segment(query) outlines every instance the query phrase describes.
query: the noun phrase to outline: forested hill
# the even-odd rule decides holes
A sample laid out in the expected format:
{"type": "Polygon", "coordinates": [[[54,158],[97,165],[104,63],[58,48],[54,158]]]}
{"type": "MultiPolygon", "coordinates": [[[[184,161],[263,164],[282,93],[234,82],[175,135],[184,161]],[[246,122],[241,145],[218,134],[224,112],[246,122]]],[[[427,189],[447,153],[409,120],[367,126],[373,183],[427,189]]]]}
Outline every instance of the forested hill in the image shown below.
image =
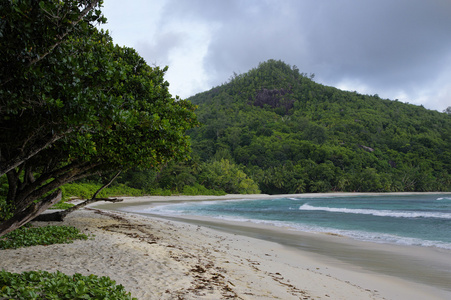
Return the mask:
{"type": "Polygon", "coordinates": [[[345,91],[315,83],[310,76],[299,72],[298,68],[280,61],[270,60],[244,74],[236,75],[227,83],[187,99],[199,106],[196,112],[203,126],[190,131],[194,157],[205,162],[227,160],[231,163],[242,166],[242,170],[257,183],[263,193],[284,193],[346,191],[451,191],[451,115],[396,101],[381,99],[376,95],[371,96],[345,91]]]}

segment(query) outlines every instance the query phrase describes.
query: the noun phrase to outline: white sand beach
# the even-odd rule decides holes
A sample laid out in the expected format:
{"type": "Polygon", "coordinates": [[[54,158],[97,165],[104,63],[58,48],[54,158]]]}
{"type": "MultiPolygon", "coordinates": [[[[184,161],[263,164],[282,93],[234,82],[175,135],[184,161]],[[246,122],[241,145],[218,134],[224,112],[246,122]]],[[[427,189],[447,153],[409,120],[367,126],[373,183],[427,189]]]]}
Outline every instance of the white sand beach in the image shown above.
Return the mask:
{"type": "MultiPolygon", "coordinates": [[[[164,219],[108,210],[108,205],[92,205],[69,215],[62,224],[75,226],[85,233],[94,235],[93,239],[61,245],[39,246],[9,250],[0,250],[0,268],[13,272],[19,272],[33,270],[60,271],[68,274],[79,273],[86,275],[108,276],[124,287],[139,299],[447,299],[451,293],[397,277],[389,276],[330,259],[325,260],[320,256],[290,248],[274,242],[225,232],[202,226],[164,219]]],[[[151,201],[157,203],[172,201],[193,201],[211,199],[217,197],[149,197],[125,198],[124,204],[137,205],[151,201]]],[[[218,199],[262,197],[262,195],[229,195],[218,199]]],[[[324,241],[341,237],[322,235],[324,241]]]]}

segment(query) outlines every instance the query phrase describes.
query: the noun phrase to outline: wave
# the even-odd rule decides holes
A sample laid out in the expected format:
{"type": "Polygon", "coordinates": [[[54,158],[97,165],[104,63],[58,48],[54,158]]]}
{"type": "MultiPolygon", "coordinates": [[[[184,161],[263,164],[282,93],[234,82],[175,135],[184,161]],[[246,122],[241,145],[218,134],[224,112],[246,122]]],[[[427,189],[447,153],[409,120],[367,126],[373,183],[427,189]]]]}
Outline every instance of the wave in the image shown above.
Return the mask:
{"type": "Polygon", "coordinates": [[[429,212],[419,212],[399,211],[385,210],[363,209],[337,208],[325,207],[317,207],[306,204],[303,204],[298,210],[313,211],[322,211],[343,213],[358,214],[371,215],[385,217],[408,218],[432,218],[451,219],[451,213],[429,212]]]}
{"type": "MultiPolygon", "coordinates": [[[[130,207],[122,208],[123,211],[135,213],[177,217],[187,215],[195,215],[235,222],[252,223],[278,227],[287,230],[291,230],[315,233],[323,233],[349,237],[358,240],[380,243],[423,246],[426,247],[436,247],[451,250],[451,243],[447,242],[408,237],[379,232],[370,232],[355,230],[347,230],[322,226],[311,224],[305,224],[294,222],[278,220],[265,220],[257,218],[242,216],[230,216],[218,214],[211,214],[204,211],[191,210],[186,204],[168,204],[151,207],[130,207]]],[[[361,209],[338,208],[322,207],[315,207],[304,203],[299,209],[306,210],[320,210],[336,212],[362,214],[368,214],[384,216],[403,217],[411,218],[420,217],[430,217],[432,213],[434,218],[438,218],[440,213],[414,212],[399,212],[387,210],[361,209]]],[[[451,219],[451,213],[442,213],[442,218],[451,219]]]]}
{"type": "Polygon", "coordinates": [[[451,250],[451,243],[444,242],[435,240],[427,240],[418,238],[395,235],[396,234],[381,233],[360,231],[354,230],[344,230],[328,228],[319,228],[316,232],[336,235],[349,237],[353,239],[364,241],[379,243],[384,243],[411,246],[434,247],[451,250]]]}
{"type": "MultiPolygon", "coordinates": [[[[204,215],[204,216],[226,221],[259,224],[269,226],[273,226],[287,230],[301,231],[304,232],[330,234],[340,236],[344,236],[358,240],[379,243],[384,243],[411,246],[436,247],[451,250],[451,243],[441,242],[443,241],[425,240],[417,238],[407,237],[384,233],[369,232],[354,230],[346,230],[320,226],[316,225],[295,223],[287,221],[267,220],[234,216],[216,215],[204,215]]],[[[166,210],[164,211],[159,211],[158,214],[167,214],[174,215],[173,211],[166,210]]],[[[177,212],[180,216],[183,213],[177,212]]]]}
{"type": "Polygon", "coordinates": [[[448,200],[451,200],[451,197],[443,197],[435,199],[439,201],[446,200],[444,201],[448,200]]]}

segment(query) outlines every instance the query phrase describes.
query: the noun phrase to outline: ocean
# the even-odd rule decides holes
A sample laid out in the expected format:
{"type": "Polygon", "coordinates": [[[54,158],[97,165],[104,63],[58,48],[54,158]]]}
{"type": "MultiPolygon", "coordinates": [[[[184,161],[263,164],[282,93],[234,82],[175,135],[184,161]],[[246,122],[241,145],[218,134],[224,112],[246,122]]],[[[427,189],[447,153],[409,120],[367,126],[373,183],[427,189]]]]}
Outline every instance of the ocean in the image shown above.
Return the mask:
{"type": "Polygon", "coordinates": [[[299,198],[293,197],[285,198],[252,200],[246,199],[244,194],[242,200],[233,200],[190,202],[157,206],[146,208],[140,208],[139,213],[179,217],[188,216],[201,216],[237,222],[248,222],[268,225],[296,231],[329,233],[348,237],[358,240],[383,243],[441,248],[451,250],[451,195],[409,195],[347,196],[334,195],[329,197],[299,198]]]}

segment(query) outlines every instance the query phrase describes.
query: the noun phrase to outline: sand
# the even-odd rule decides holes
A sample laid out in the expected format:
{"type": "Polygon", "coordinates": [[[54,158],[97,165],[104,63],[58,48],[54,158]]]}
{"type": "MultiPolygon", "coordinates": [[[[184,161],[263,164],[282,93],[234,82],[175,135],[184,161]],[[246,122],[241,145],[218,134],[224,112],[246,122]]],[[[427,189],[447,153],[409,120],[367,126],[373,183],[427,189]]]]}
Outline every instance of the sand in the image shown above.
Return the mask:
{"type": "MultiPolygon", "coordinates": [[[[19,272],[33,270],[60,271],[67,274],[79,273],[86,275],[108,276],[124,287],[139,299],[448,299],[451,294],[440,290],[397,277],[389,276],[340,262],[323,258],[276,243],[252,237],[223,232],[208,227],[154,217],[144,217],[139,215],[102,209],[91,206],[68,215],[63,224],[74,226],[93,237],[86,241],[76,241],[71,244],[40,246],[0,251],[0,268],[13,272],[19,272]]],[[[204,200],[213,197],[142,197],[125,199],[125,203],[138,205],[151,201],[158,203],[169,201],[204,200]]],[[[229,195],[227,199],[242,196],[229,195]]],[[[325,240],[336,238],[324,236],[325,240]]],[[[111,209],[109,205],[100,207],[111,209]]],[[[49,224],[40,221],[39,225],[49,224]]]]}

